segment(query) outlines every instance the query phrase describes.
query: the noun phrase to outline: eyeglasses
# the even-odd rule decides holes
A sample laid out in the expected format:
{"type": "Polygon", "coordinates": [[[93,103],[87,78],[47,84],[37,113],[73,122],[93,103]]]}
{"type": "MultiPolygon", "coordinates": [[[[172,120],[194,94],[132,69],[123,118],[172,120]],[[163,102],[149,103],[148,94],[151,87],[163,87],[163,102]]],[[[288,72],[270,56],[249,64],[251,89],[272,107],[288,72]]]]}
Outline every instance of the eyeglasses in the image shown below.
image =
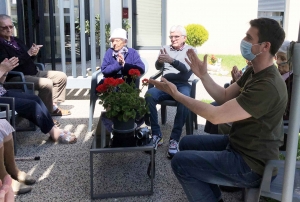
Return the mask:
{"type": "MultiPolygon", "coordinates": [[[[176,36],[169,36],[170,39],[175,38],[175,39],[178,39],[180,36],[176,35],[176,36]]],[[[182,36],[182,35],[181,36],[182,36]]]]}
{"type": "Polygon", "coordinates": [[[15,28],[14,27],[14,25],[9,25],[11,26],[5,26],[3,27],[1,26],[2,31],[3,30],[7,30],[15,28]]]}

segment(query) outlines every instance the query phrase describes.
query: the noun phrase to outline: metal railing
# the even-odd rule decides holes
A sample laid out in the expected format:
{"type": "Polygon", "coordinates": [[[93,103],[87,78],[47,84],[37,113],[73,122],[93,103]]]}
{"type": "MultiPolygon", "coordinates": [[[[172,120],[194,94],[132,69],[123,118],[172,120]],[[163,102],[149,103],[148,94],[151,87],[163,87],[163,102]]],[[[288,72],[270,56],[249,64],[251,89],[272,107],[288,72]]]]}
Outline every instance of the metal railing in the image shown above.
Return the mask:
{"type": "MultiPolygon", "coordinates": [[[[72,77],[68,76],[68,81],[67,88],[90,88],[91,82],[91,77],[87,76],[86,59],[86,47],[85,20],[85,0],[79,0],[80,14],[79,22],[80,26],[80,45],[81,59],[80,57],[81,65],[81,75],[78,74],[76,67],[76,53],[75,46],[76,48],[75,35],[75,29],[74,0],[59,0],[59,15],[60,37],[61,41],[60,45],[61,49],[61,59],[62,71],[66,73],[66,64],[65,41],[65,33],[64,12],[64,8],[69,8],[70,13],[70,31],[71,63],[71,67],[72,77]]],[[[90,38],[91,60],[91,68],[92,72],[96,72],[96,45],[95,14],[94,10],[95,6],[95,0],[89,0],[90,10],[90,38]]],[[[105,0],[100,0],[100,31],[101,29],[100,37],[101,41],[105,41],[105,0]]],[[[100,46],[100,66],[103,60],[106,49],[106,45],[100,46]]]]}

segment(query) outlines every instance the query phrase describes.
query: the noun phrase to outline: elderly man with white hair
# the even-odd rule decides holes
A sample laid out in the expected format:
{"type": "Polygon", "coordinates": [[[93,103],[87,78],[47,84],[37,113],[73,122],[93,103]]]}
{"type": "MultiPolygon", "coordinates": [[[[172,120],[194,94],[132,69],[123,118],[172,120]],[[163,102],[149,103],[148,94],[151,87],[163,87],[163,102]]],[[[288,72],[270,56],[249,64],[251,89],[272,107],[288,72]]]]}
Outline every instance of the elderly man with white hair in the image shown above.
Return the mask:
{"type": "MultiPolygon", "coordinates": [[[[190,96],[191,88],[191,84],[194,79],[194,74],[185,59],[187,57],[186,52],[187,54],[188,49],[192,49],[197,54],[197,50],[193,47],[185,43],[187,39],[186,29],[182,26],[178,25],[176,26],[172,26],[170,29],[169,37],[171,44],[163,46],[160,51],[157,59],[155,63],[155,67],[159,70],[163,69],[163,77],[167,79],[171,82],[176,85],[178,91],[187,96],[190,96]]],[[[145,114],[145,121],[148,125],[150,120],[153,142],[153,146],[155,149],[163,143],[163,136],[160,127],[158,123],[158,116],[156,106],[159,101],[173,99],[173,97],[157,88],[153,87],[148,90],[147,94],[152,95],[146,97],[146,102],[149,106],[150,111],[150,115],[145,114]]],[[[182,133],[182,129],[185,123],[186,118],[188,114],[188,109],[182,104],[178,101],[176,114],[174,120],[173,128],[169,140],[169,148],[167,154],[167,158],[172,158],[177,153],[178,149],[178,143],[180,139],[182,133]]]]}
{"type": "MultiPolygon", "coordinates": [[[[105,54],[101,68],[102,74],[103,72],[104,77],[123,78],[124,76],[128,76],[129,69],[138,69],[142,75],[145,71],[145,66],[141,59],[139,54],[135,49],[126,47],[127,41],[127,34],[126,30],[120,28],[116,28],[112,33],[109,40],[113,46],[107,50],[105,54]]],[[[98,83],[100,84],[104,81],[102,80],[98,83]]],[[[132,82],[127,79],[126,82],[132,82]]]]}

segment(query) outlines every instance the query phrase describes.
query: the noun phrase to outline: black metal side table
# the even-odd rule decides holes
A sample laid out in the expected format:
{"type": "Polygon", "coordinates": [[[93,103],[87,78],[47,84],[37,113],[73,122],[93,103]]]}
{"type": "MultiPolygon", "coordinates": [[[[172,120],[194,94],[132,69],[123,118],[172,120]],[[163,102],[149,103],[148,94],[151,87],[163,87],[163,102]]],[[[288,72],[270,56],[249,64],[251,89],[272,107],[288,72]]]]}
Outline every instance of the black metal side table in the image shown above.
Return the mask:
{"type": "MultiPolygon", "coordinates": [[[[112,141],[110,132],[108,133],[103,123],[102,118],[106,112],[102,112],[100,116],[97,128],[96,133],[90,149],[90,171],[91,193],[91,199],[118,197],[130,196],[153,195],[153,183],[154,173],[155,165],[154,167],[155,155],[152,140],[150,138],[142,140],[142,142],[133,137],[125,137],[120,141],[116,138],[112,141]],[[94,194],[94,162],[93,155],[99,153],[106,153],[129,152],[140,152],[145,151],[150,152],[150,159],[149,170],[147,171],[150,178],[151,183],[150,190],[140,191],[124,192],[108,193],[94,194]],[[138,145],[136,141],[140,141],[138,145]]],[[[145,173],[146,175],[146,170],[145,173]]]]}

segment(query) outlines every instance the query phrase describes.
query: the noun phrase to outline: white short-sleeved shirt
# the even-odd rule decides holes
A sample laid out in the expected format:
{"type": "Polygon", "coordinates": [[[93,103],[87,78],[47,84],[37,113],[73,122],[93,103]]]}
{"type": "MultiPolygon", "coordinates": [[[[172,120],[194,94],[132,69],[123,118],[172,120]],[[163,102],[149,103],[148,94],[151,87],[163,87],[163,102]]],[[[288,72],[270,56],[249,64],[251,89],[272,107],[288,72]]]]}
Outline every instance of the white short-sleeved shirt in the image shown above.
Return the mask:
{"type": "Polygon", "coordinates": [[[14,129],[6,119],[0,119],[0,142],[3,142],[3,139],[11,133],[15,131],[14,129]]]}

